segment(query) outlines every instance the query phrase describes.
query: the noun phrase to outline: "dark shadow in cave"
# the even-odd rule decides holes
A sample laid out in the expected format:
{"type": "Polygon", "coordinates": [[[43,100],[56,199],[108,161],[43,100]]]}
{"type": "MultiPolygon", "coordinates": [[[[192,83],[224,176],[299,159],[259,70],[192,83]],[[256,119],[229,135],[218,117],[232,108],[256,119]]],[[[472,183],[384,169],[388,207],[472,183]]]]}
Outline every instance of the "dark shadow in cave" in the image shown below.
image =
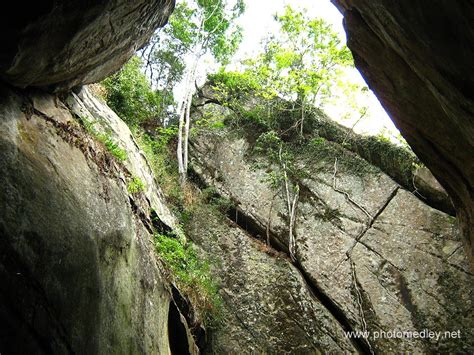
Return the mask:
{"type": "Polygon", "coordinates": [[[187,334],[185,327],[181,320],[181,315],[177,307],[173,301],[170,303],[168,317],[168,331],[169,343],[171,354],[176,355],[184,355],[190,354],[189,350],[189,346],[187,334]]]}

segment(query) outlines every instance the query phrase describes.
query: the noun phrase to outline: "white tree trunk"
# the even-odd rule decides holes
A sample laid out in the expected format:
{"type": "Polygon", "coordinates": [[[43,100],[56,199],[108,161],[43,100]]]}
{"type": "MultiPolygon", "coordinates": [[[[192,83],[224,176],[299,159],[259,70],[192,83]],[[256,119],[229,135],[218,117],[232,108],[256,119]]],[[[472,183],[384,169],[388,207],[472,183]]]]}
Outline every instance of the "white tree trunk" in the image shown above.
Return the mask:
{"type": "Polygon", "coordinates": [[[304,137],[304,127],[305,111],[305,101],[303,98],[301,106],[301,120],[300,133],[301,137],[304,137]]]}
{"type": "Polygon", "coordinates": [[[296,261],[295,253],[296,249],[296,241],[293,229],[294,229],[295,222],[296,216],[296,207],[298,202],[299,196],[299,188],[300,187],[296,186],[293,198],[293,202],[291,206],[290,217],[290,222],[289,220],[290,228],[290,239],[289,243],[290,245],[289,249],[290,251],[290,255],[293,261],[296,261]]]}
{"type": "Polygon", "coordinates": [[[185,174],[187,173],[188,167],[188,153],[190,125],[190,112],[192,100],[192,92],[189,92],[189,95],[187,99],[186,113],[185,118],[184,140],[184,151],[183,162],[185,174]]]}
{"type": "Polygon", "coordinates": [[[184,184],[186,172],[183,161],[183,131],[185,115],[185,107],[187,106],[186,99],[186,97],[184,102],[183,102],[179,120],[178,135],[177,154],[178,166],[178,170],[180,178],[180,182],[184,184]]]}
{"type": "Polygon", "coordinates": [[[194,62],[190,70],[186,74],[186,75],[183,99],[182,103],[179,109],[180,117],[179,115],[178,139],[177,154],[180,182],[182,185],[186,182],[188,161],[188,144],[190,125],[190,110],[193,92],[193,88],[192,84],[195,80],[198,58],[195,58],[194,62]]]}
{"type": "Polygon", "coordinates": [[[282,145],[280,145],[279,154],[279,158],[281,167],[283,171],[284,179],[284,183],[286,195],[287,208],[288,212],[289,234],[289,242],[288,244],[290,256],[292,261],[296,261],[295,253],[296,247],[296,242],[293,229],[294,229],[294,226],[296,214],[296,209],[299,196],[299,188],[298,186],[294,189],[293,194],[294,194],[293,198],[291,197],[289,181],[287,171],[287,166],[285,162],[282,157],[282,145]]]}

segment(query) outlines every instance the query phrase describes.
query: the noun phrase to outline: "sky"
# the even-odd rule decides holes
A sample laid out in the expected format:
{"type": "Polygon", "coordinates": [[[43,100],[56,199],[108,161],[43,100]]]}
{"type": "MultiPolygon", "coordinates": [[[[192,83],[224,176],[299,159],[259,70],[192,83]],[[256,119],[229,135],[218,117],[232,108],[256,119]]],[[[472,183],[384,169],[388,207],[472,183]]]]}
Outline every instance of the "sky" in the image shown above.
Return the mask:
{"type": "MultiPolygon", "coordinates": [[[[311,17],[321,17],[328,23],[332,25],[333,29],[340,37],[343,43],[347,41],[342,23],[344,17],[329,0],[246,0],[246,13],[237,21],[244,31],[244,38],[240,48],[235,57],[235,62],[251,57],[260,50],[262,39],[269,33],[276,33],[279,29],[273,18],[274,13],[283,13],[285,5],[290,5],[295,9],[303,9],[311,17]]],[[[360,97],[359,102],[368,108],[366,115],[354,128],[357,133],[376,134],[383,133],[396,140],[398,136],[398,131],[374,94],[370,90],[367,97],[360,97]]],[[[325,107],[326,113],[335,120],[351,128],[360,117],[359,112],[351,112],[344,102],[345,93],[335,92],[334,102],[325,107]]],[[[357,69],[352,68],[345,73],[346,79],[362,85],[367,85],[357,69]]]]}
{"type": "MultiPolygon", "coordinates": [[[[342,24],[343,16],[329,0],[246,0],[246,11],[237,21],[243,29],[243,40],[239,49],[234,57],[233,62],[229,69],[235,69],[240,61],[252,57],[261,50],[261,42],[269,33],[278,33],[278,26],[273,17],[276,13],[283,13],[286,5],[291,5],[295,10],[304,9],[308,16],[322,18],[333,27],[334,31],[339,35],[342,42],[346,43],[345,31],[342,24]]],[[[396,143],[400,143],[400,136],[398,131],[372,91],[355,97],[359,107],[368,106],[367,112],[361,120],[359,111],[352,108],[348,105],[347,94],[339,90],[334,90],[330,102],[325,105],[323,109],[331,118],[346,126],[354,129],[357,133],[374,135],[382,134],[396,143]]],[[[350,68],[344,72],[343,80],[365,86],[367,85],[356,68],[350,68]]],[[[209,57],[203,59],[207,73],[217,68],[213,60],[209,57]]],[[[204,72],[199,75],[198,84],[203,84],[206,77],[204,72]]],[[[177,88],[178,92],[182,90],[177,88]]]]}

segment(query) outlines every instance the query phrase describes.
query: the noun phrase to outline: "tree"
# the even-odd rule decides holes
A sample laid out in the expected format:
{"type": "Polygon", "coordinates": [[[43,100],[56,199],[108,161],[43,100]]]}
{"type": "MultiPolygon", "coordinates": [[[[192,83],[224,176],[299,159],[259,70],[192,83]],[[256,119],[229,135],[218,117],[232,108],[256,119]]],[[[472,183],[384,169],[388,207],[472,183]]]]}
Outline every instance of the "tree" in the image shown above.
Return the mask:
{"type": "Polygon", "coordinates": [[[192,21],[193,10],[184,2],[177,4],[167,26],[162,27],[157,30],[152,37],[148,46],[143,49],[140,54],[144,62],[145,73],[148,77],[154,87],[172,93],[174,88],[182,79],[186,68],[185,57],[190,50],[193,44],[195,27],[192,21]]]}
{"type": "MultiPolygon", "coordinates": [[[[264,132],[258,139],[256,147],[258,151],[264,154],[268,160],[265,169],[268,175],[268,180],[272,189],[276,190],[276,194],[283,192],[283,196],[286,204],[288,219],[289,236],[288,245],[289,253],[292,261],[296,261],[296,235],[294,229],[296,218],[296,214],[300,190],[299,179],[303,173],[294,165],[295,159],[276,132],[272,131],[264,132]]],[[[267,244],[270,244],[269,231],[269,227],[267,227],[267,244]]]]}
{"type": "Polygon", "coordinates": [[[166,92],[171,92],[178,82],[182,82],[184,87],[182,96],[174,110],[178,114],[179,120],[177,157],[181,182],[185,183],[188,161],[188,143],[190,127],[190,112],[198,71],[204,68],[198,64],[205,55],[210,55],[216,62],[225,65],[237,49],[242,39],[241,28],[235,24],[235,20],[244,12],[245,6],[243,0],[236,0],[232,3],[226,0],[195,0],[178,4],[169,21],[169,25],[158,31],[147,48],[142,53],[145,63],[146,71],[154,86],[166,92]]]}
{"type": "MultiPolygon", "coordinates": [[[[340,84],[339,77],[342,69],[353,64],[350,52],[328,25],[321,19],[312,19],[300,11],[296,11],[287,5],[283,15],[275,15],[275,19],[280,26],[280,32],[276,35],[268,37],[264,42],[263,51],[255,58],[243,61],[242,72],[228,72],[221,70],[209,78],[218,100],[226,103],[235,113],[239,123],[250,122],[255,125],[256,131],[263,130],[257,141],[257,148],[265,155],[267,163],[265,167],[270,185],[276,192],[275,196],[281,194],[286,206],[289,238],[288,245],[291,258],[295,262],[296,248],[295,222],[300,192],[300,182],[304,174],[297,168],[296,159],[286,141],[291,141],[291,136],[288,132],[295,131],[303,136],[305,119],[309,111],[317,107],[321,107],[331,95],[331,91],[340,84]]],[[[267,243],[269,243],[269,220],[267,228],[267,243]]]]}
{"type": "Polygon", "coordinates": [[[228,3],[224,0],[198,0],[192,16],[192,23],[195,33],[190,50],[190,61],[191,65],[187,68],[184,95],[179,108],[179,121],[177,154],[179,171],[181,183],[185,183],[187,174],[188,164],[188,143],[191,119],[190,116],[192,97],[195,91],[195,85],[198,66],[201,59],[204,55],[210,53],[216,61],[222,64],[226,64],[231,56],[237,49],[242,39],[241,28],[235,25],[235,19],[241,15],[244,11],[245,7],[243,0],[238,0],[232,8],[228,9],[228,3]]]}
{"type": "Polygon", "coordinates": [[[272,95],[292,101],[296,110],[300,110],[300,116],[295,125],[299,127],[302,135],[306,110],[310,107],[320,107],[331,92],[341,69],[352,64],[352,58],[349,50],[339,39],[336,33],[321,19],[311,19],[301,11],[296,11],[287,6],[283,15],[275,15],[275,19],[281,27],[278,35],[267,38],[265,42],[264,51],[255,59],[244,61],[244,65],[247,71],[251,71],[258,79],[268,95],[272,95]]]}
{"type": "Polygon", "coordinates": [[[150,118],[156,118],[161,116],[169,99],[164,96],[158,91],[152,89],[150,84],[146,77],[141,70],[142,62],[137,56],[133,56],[124,66],[120,71],[105,79],[102,83],[106,89],[106,100],[109,106],[130,126],[137,126],[144,121],[150,118]]]}

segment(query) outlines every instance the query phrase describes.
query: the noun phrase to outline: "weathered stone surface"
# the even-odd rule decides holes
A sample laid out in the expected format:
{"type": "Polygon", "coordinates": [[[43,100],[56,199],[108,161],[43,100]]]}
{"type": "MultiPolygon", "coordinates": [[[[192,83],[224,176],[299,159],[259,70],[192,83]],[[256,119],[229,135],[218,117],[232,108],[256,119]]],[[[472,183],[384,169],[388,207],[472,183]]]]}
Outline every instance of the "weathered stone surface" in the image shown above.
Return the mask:
{"type": "MultiPolygon", "coordinates": [[[[170,294],[157,261],[149,230],[149,222],[141,211],[147,211],[150,207],[144,196],[132,196],[126,191],[127,172],[102,146],[84,133],[73,119],[70,112],[60,101],[42,93],[24,93],[20,96],[2,86],[0,108],[0,212],[0,317],[2,325],[0,332],[0,352],[49,353],[169,353],[168,320],[170,294]]],[[[121,139],[131,145],[129,130],[121,139]]],[[[168,218],[166,212],[161,217],[168,218]]]]}
{"type": "Polygon", "coordinates": [[[66,102],[70,108],[72,113],[92,124],[97,132],[104,133],[113,139],[127,154],[127,159],[122,163],[132,174],[143,182],[145,187],[144,192],[151,207],[165,224],[173,229],[176,227],[176,221],[174,216],[164,203],[164,197],[162,191],[156,182],[151,168],[143,153],[139,147],[127,125],[104,103],[91,94],[87,87],[83,87],[78,93],[71,93],[66,102]]]}
{"type": "MultiPolygon", "coordinates": [[[[377,167],[405,189],[414,193],[430,206],[454,216],[455,212],[451,199],[443,188],[429,170],[425,167],[421,167],[421,162],[411,150],[373,136],[356,134],[350,129],[332,120],[320,109],[315,108],[307,114],[305,128],[306,132],[317,132],[318,136],[340,145],[364,159],[372,165],[377,167]]],[[[216,93],[212,83],[206,83],[199,91],[195,101],[196,105],[206,105],[205,111],[212,117],[221,117],[229,115],[230,109],[218,104],[222,94],[216,93]]],[[[241,95],[238,103],[247,110],[251,110],[261,103],[262,99],[255,95],[241,95]]]]}
{"type": "Polygon", "coordinates": [[[417,348],[424,352],[437,353],[457,352],[470,353],[474,348],[472,341],[474,334],[473,318],[471,310],[474,303],[474,275],[470,273],[460,241],[447,216],[429,208],[404,190],[399,190],[391,201],[353,250],[351,257],[361,289],[368,296],[363,307],[366,320],[374,329],[379,323],[386,330],[428,329],[443,333],[441,339],[427,342],[415,341],[402,344],[396,339],[383,341],[391,346],[393,350],[401,349],[408,351],[417,348]],[[460,330],[461,340],[444,336],[445,331],[454,332],[460,330]],[[372,314],[379,319],[371,318],[372,314]]]}
{"type": "Polygon", "coordinates": [[[95,82],[117,70],[132,56],[134,52],[148,41],[156,28],[165,24],[174,7],[174,0],[107,1],[103,0],[88,1],[84,0],[62,1],[48,0],[26,6],[24,2],[11,3],[12,8],[3,12],[0,28],[0,35],[2,46],[2,53],[0,57],[0,77],[5,81],[18,87],[36,86],[53,87],[57,90],[66,90],[77,85],[95,82]]]}
{"type": "Polygon", "coordinates": [[[415,170],[412,181],[412,185],[415,189],[414,193],[420,197],[425,202],[429,202],[430,205],[455,217],[455,211],[450,198],[446,191],[436,179],[431,172],[424,165],[415,170]]]}
{"type": "Polygon", "coordinates": [[[187,230],[189,237],[203,249],[204,255],[213,259],[218,266],[214,272],[221,285],[220,292],[224,302],[221,326],[212,332],[206,352],[214,354],[245,353],[291,354],[340,353],[355,353],[356,349],[344,335],[341,325],[315,296],[301,274],[284,255],[270,255],[265,245],[254,239],[238,226],[223,216],[218,217],[211,209],[201,208],[193,214],[193,218],[187,230]]]}
{"type": "Polygon", "coordinates": [[[463,232],[465,245],[474,268],[474,140],[474,99],[472,95],[474,91],[474,53],[471,49],[474,45],[474,33],[472,24],[474,20],[474,4],[468,1],[454,2],[442,1],[438,2],[373,0],[332,0],[344,15],[344,22],[348,38],[348,46],[352,50],[356,65],[389,113],[402,134],[418,156],[427,166],[450,195],[454,203],[463,232]]]}
{"type": "MultiPolygon", "coordinates": [[[[416,339],[370,339],[370,348],[383,354],[397,351],[424,352],[453,351],[460,349],[473,351],[471,332],[474,326],[470,312],[473,302],[474,277],[469,271],[456,229],[455,219],[422,203],[418,198],[404,190],[379,170],[353,154],[338,148],[333,150],[335,143],[323,142],[311,151],[298,151],[297,163],[305,169],[307,177],[300,181],[300,197],[296,219],[297,263],[310,281],[330,299],[337,309],[355,330],[391,330],[420,331],[426,328],[436,331],[460,331],[466,335],[459,339],[442,339],[438,342],[416,339]],[[450,285],[458,291],[454,297],[448,297],[450,285]],[[334,175],[337,189],[349,193],[350,199],[334,189],[334,175]],[[336,174],[333,166],[337,156],[338,161],[336,174]]],[[[264,180],[266,172],[252,162],[261,162],[266,158],[252,153],[252,145],[243,136],[224,130],[201,133],[192,140],[192,166],[203,181],[234,201],[240,211],[264,232],[269,223],[273,245],[282,250],[287,250],[288,223],[286,207],[281,194],[276,194],[264,180]]]]}

